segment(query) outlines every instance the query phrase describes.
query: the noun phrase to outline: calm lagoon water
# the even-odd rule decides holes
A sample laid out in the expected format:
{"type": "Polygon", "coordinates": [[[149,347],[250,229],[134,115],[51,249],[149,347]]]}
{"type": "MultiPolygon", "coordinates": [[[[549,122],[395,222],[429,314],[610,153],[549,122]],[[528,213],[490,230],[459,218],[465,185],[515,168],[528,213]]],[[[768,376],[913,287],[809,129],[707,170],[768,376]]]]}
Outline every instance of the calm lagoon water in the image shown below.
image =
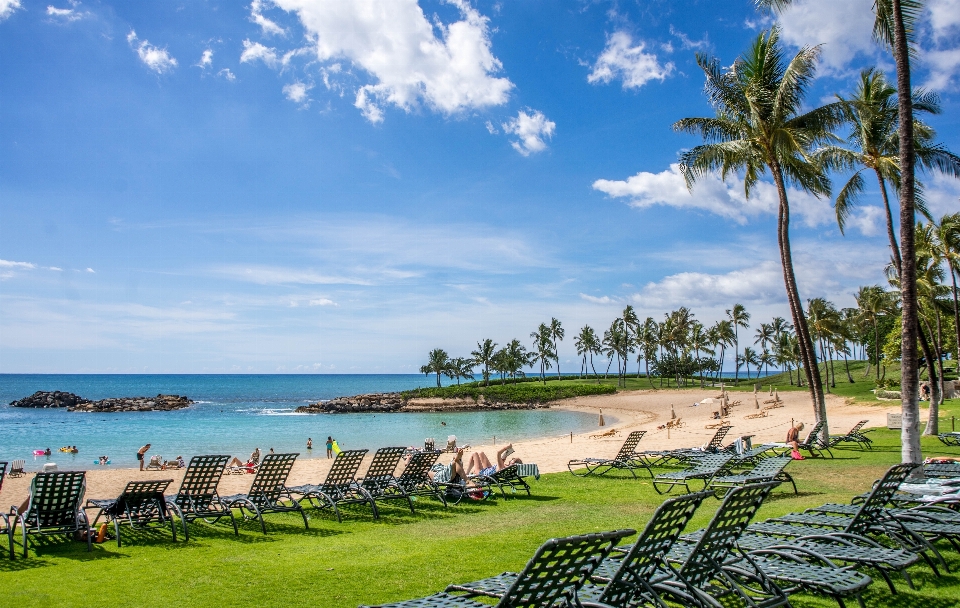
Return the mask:
{"type": "Polygon", "coordinates": [[[100,455],[109,455],[113,466],[136,466],[136,450],[147,441],[153,445],[150,454],[162,454],[166,459],[208,453],[232,454],[244,458],[255,448],[300,452],[301,458],[325,457],[324,442],[328,434],[336,438],[341,448],[376,448],[391,445],[420,445],[427,436],[442,444],[449,435],[457,435],[459,445],[489,441],[495,434],[498,442],[587,431],[596,425],[593,414],[547,410],[456,413],[346,414],[333,415],[295,414],[296,406],[346,395],[404,390],[431,385],[433,379],[420,375],[54,375],[0,374],[0,460],[26,459],[28,469],[36,470],[46,461],[56,462],[61,468],[94,468],[93,461],[100,455]],[[13,408],[7,404],[40,390],[71,392],[92,400],[114,397],[153,396],[161,393],[184,395],[198,402],[189,408],[171,412],[95,414],[73,413],[58,409],[13,408]],[[76,455],[57,452],[58,447],[75,444],[80,452],[76,455]],[[53,456],[32,456],[33,449],[52,448],[53,456]],[[312,437],[315,447],[310,454],[305,448],[307,437],[312,437]]]}

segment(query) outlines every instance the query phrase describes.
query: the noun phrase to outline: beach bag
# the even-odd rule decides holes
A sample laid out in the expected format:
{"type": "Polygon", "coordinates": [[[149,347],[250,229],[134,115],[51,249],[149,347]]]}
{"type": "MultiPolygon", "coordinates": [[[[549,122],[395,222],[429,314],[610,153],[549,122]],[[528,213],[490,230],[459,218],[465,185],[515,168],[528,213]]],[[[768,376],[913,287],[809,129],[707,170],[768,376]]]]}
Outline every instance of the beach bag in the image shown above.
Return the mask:
{"type": "Polygon", "coordinates": [[[791,454],[791,458],[794,460],[803,460],[805,459],[799,451],[795,449],[796,450],[792,450],[791,454]]]}

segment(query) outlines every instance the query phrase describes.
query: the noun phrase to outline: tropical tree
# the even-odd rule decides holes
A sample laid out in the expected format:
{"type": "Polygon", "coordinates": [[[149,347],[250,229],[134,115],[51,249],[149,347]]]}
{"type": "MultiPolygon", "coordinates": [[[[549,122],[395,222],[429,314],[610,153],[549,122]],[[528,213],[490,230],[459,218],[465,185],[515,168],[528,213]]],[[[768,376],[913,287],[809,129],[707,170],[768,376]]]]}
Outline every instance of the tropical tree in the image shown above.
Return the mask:
{"type": "Polygon", "coordinates": [[[695,352],[700,382],[700,388],[704,388],[703,369],[700,358],[701,351],[712,356],[715,352],[710,348],[711,344],[708,333],[700,322],[695,321],[691,327],[690,336],[690,346],[695,352]]]}
{"type": "Polygon", "coordinates": [[[880,317],[890,312],[893,302],[889,294],[880,285],[860,287],[855,297],[860,317],[872,326],[874,333],[874,337],[876,369],[875,374],[876,380],[880,380],[880,352],[881,346],[879,332],[879,325],[880,317]]]}
{"type": "Polygon", "coordinates": [[[560,321],[555,318],[552,318],[549,328],[553,347],[554,356],[557,366],[558,379],[561,378],[560,367],[559,362],[557,340],[562,341],[564,337],[565,333],[560,321]]]}
{"type": "Polygon", "coordinates": [[[441,383],[440,378],[441,374],[446,374],[450,368],[450,358],[446,351],[438,348],[430,351],[428,355],[428,363],[420,367],[420,372],[429,375],[432,373],[436,374],[437,388],[441,387],[441,383]]]}
{"type": "Polygon", "coordinates": [[[582,363],[581,372],[584,377],[588,372],[587,368],[588,356],[590,366],[593,370],[595,377],[600,380],[593,365],[593,354],[599,352],[600,348],[599,341],[594,330],[589,325],[585,325],[574,339],[578,354],[582,356],[582,363]]]}
{"type": "Polygon", "coordinates": [[[473,370],[475,363],[473,359],[459,357],[450,359],[448,368],[444,373],[446,376],[457,381],[459,387],[461,378],[470,379],[474,379],[473,370]]]}
{"type": "Polygon", "coordinates": [[[659,331],[658,325],[652,317],[648,317],[644,321],[637,334],[635,342],[638,348],[638,376],[639,374],[639,361],[642,357],[645,367],[645,374],[652,388],[653,387],[652,378],[650,374],[650,363],[656,361],[657,346],[659,341],[658,335],[659,331]]]}
{"type": "MultiPolygon", "coordinates": [[[[739,359],[739,351],[738,332],[739,328],[749,328],[750,314],[746,311],[745,307],[740,304],[735,304],[732,309],[726,310],[727,317],[730,322],[734,332],[734,337],[735,357],[739,359]]],[[[739,364],[735,372],[735,386],[738,382],[739,364]]]]}
{"type": "Polygon", "coordinates": [[[531,332],[530,336],[533,340],[532,361],[540,363],[540,375],[541,381],[545,384],[546,380],[545,373],[552,366],[550,361],[556,358],[556,352],[553,347],[553,333],[550,326],[542,323],[535,332],[531,332]]]}
{"type": "Polygon", "coordinates": [[[789,183],[817,196],[830,196],[830,183],[822,168],[812,157],[813,150],[821,144],[835,139],[832,130],[841,123],[842,114],[838,103],[803,111],[805,94],[814,77],[820,47],[803,48],[787,62],[779,41],[779,28],[775,27],[759,35],[749,50],[725,71],[717,59],[698,54],[698,63],[707,76],[706,91],[716,110],[716,117],[683,119],[674,125],[677,130],[701,135],[707,142],[681,154],[681,168],[689,186],[701,177],[718,170],[724,178],[737,171],[743,171],[745,192],[748,197],[762,174],[769,171],[775,183],[778,195],[778,242],[787,296],[817,420],[825,422],[823,436],[827,437],[826,410],[819,371],[794,272],[789,237],[789,203],[787,189],[789,183]]]}
{"type": "Polygon", "coordinates": [[[483,373],[484,386],[488,386],[490,375],[489,371],[498,345],[490,339],[486,339],[477,343],[477,348],[470,353],[476,365],[483,366],[483,373]]]}
{"type": "Polygon", "coordinates": [[[952,286],[952,304],[954,320],[954,327],[956,334],[956,343],[960,346],[960,306],[958,302],[957,276],[960,275],[960,213],[955,213],[951,215],[944,215],[936,228],[934,244],[947,267],[947,271],[950,275],[952,286]]]}
{"type": "Polygon", "coordinates": [[[719,359],[719,366],[717,379],[719,380],[719,374],[721,373],[725,359],[725,354],[726,348],[734,345],[736,334],[734,330],[732,322],[728,320],[719,320],[711,327],[712,339],[712,344],[716,347],[720,347],[721,351],[719,359]]]}
{"type": "Polygon", "coordinates": [[[758,357],[757,352],[750,346],[744,348],[743,353],[740,357],[741,362],[745,365],[747,376],[747,380],[750,380],[750,365],[753,364],[756,368],[758,361],[758,357]]]}
{"type": "Polygon", "coordinates": [[[523,368],[530,366],[535,362],[534,353],[529,353],[519,340],[513,339],[503,349],[505,353],[504,358],[505,359],[506,371],[516,382],[518,378],[524,377],[523,368]]]}

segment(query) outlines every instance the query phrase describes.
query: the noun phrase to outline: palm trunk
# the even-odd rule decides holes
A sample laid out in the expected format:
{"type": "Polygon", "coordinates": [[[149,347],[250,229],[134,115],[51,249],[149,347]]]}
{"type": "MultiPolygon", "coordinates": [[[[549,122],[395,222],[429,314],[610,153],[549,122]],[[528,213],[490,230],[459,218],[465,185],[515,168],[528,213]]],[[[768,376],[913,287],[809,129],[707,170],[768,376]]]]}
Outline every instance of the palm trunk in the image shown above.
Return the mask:
{"type": "Polygon", "coordinates": [[[958,295],[956,277],[956,271],[951,260],[948,260],[948,271],[950,272],[952,283],[953,306],[957,345],[958,355],[960,355],[960,304],[958,304],[958,295]]]}
{"type": "Polygon", "coordinates": [[[835,351],[832,346],[833,345],[828,345],[829,361],[830,367],[831,387],[834,388],[836,387],[836,379],[835,366],[834,355],[835,351]]]}
{"type": "Polygon", "coordinates": [[[887,233],[895,265],[899,275],[899,272],[902,262],[900,253],[895,234],[892,212],[885,184],[885,181],[879,172],[875,170],[884,203],[887,223],[887,233]]]}
{"type": "Polygon", "coordinates": [[[799,345],[801,361],[807,381],[817,422],[824,421],[822,436],[825,439],[829,437],[826,408],[821,379],[812,341],[796,283],[789,240],[789,210],[787,194],[779,164],[774,158],[771,162],[771,172],[775,180],[780,200],[778,216],[778,243],[780,252],[786,290],[799,345]]]}
{"type": "Polygon", "coordinates": [[[928,332],[932,335],[928,322],[924,319],[923,321],[926,326],[926,333],[921,327],[918,332],[922,350],[924,354],[929,372],[930,386],[931,390],[930,399],[930,405],[928,415],[928,421],[922,435],[938,435],[939,406],[941,399],[940,381],[938,377],[937,368],[934,362],[934,353],[927,336],[928,332]]]}
{"type": "Polygon", "coordinates": [[[736,328],[736,323],[734,323],[735,331],[735,386],[738,386],[739,364],[737,360],[739,355],[739,351],[738,338],[736,328]]]}
{"type": "MultiPolygon", "coordinates": [[[[848,358],[846,351],[843,352],[846,372],[848,378],[848,382],[852,384],[856,382],[855,381],[852,376],[850,371],[848,358]]],[[[854,354],[855,356],[855,351],[854,354]]]]}
{"type": "Polygon", "coordinates": [[[874,322],[875,336],[875,348],[876,368],[875,372],[876,378],[879,382],[880,376],[880,358],[879,349],[880,351],[879,343],[878,324],[875,318],[874,322]]]}
{"type": "Polygon", "coordinates": [[[598,384],[599,384],[599,377],[594,366],[592,357],[593,353],[591,350],[590,357],[590,363],[591,369],[593,369],[594,374],[598,384]]]}
{"type": "Polygon", "coordinates": [[[647,377],[650,384],[651,388],[654,388],[652,380],[652,377],[650,376],[649,367],[649,361],[647,357],[645,355],[644,361],[645,369],[645,373],[647,377]]]}

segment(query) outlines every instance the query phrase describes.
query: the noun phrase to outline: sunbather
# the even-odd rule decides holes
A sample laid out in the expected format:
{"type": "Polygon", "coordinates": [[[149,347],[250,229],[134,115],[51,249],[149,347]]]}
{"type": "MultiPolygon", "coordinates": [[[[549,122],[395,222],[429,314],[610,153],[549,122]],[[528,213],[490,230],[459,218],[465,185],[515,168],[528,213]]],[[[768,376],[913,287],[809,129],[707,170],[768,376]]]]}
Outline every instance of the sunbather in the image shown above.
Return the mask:
{"type": "Polygon", "coordinates": [[[249,468],[256,467],[259,463],[261,452],[259,447],[257,447],[246,462],[241,461],[239,458],[235,457],[227,464],[227,467],[247,467],[249,468]]]}
{"type": "Polygon", "coordinates": [[[466,471],[468,475],[491,475],[509,466],[523,462],[518,458],[513,458],[508,461],[506,458],[514,452],[512,444],[511,443],[496,453],[497,465],[493,465],[487,456],[484,452],[476,452],[471,454],[466,467],[466,471]]]}

